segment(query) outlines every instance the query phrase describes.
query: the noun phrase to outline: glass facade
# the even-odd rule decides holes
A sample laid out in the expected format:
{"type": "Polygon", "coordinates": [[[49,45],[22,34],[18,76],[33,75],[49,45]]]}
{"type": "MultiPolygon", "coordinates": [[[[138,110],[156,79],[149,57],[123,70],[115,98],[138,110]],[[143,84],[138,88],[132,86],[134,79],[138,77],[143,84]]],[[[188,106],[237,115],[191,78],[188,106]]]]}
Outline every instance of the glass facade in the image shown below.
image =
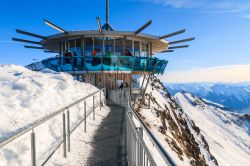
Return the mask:
{"type": "Polygon", "coordinates": [[[126,37],[97,37],[81,37],[64,41],[60,43],[61,57],[50,58],[43,61],[44,66],[53,70],[58,71],[112,71],[116,70],[123,71],[149,71],[153,72],[155,70],[156,73],[162,73],[166,67],[167,61],[163,61],[156,58],[150,58],[150,52],[149,45],[151,44],[144,41],[140,41],[129,39],[124,38],[126,37]]]}

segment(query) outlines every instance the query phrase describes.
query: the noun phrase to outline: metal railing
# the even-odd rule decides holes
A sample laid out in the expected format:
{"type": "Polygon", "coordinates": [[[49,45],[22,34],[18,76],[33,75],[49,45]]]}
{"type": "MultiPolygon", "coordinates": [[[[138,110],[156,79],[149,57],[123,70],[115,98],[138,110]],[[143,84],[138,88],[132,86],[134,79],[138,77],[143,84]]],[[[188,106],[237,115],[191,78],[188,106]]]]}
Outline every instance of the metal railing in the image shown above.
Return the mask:
{"type": "MultiPolygon", "coordinates": [[[[63,156],[67,158],[67,149],[69,153],[70,151],[70,146],[71,142],[70,140],[70,136],[75,130],[78,126],[84,122],[84,132],[88,131],[87,130],[87,126],[86,121],[88,116],[92,113],[93,113],[93,121],[95,118],[95,110],[98,106],[101,109],[102,104],[106,104],[106,99],[102,97],[106,95],[106,89],[101,89],[85,97],[84,97],[69,105],[38,120],[24,128],[20,129],[19,131],[5,139],[0,141],[0,149],[9,144],[13,142],[19,138],[23,136],[29,132],[31,132],[30,138],[31,142],[30,146],[31,152],[30,161],[32,166],[38,165],[37,162],[37,157],[36,140],[36,136],[35,129],[46,122],[55,117],[62,115],[62,137],[55,147],[54,147],[50,152],[43,160],[40,164],[44,166],[53,155],[60,146],[63,145],[63,156]],[[70,125],[71,124],[70,117],[71,108],[82,102],[84,102],[84,115],[81,119],[72,129],[70,125]],[[89,110],[88,111],[86,105],[87,107],[86,100],[90,98],[93,97],[93,104],[89,110]],[[95,103],[96,99],[98,99],[94,97],[99,97],[99,102],[95,103]]],[[[30,165],[27,162],[26,165],[30,165]]]]}
{"type": "Polygon", "coordinates": [[[161,144],[141,119],[137,112],[134,111],[131,105],[131,98],[129,95],[128,100],[126,116],[127,144],[127,153],[128,165],[135,166],[149,166],[147,165],[154,166],[158,165],[162,166],[166,165],[167,166],[173,166],[177,165],[175,163],[169,155],[161,144]]]}
{"type": "Polygon", "coordinates": [[[27,65],[26,67],[32,70],[38,71],[42,70],[46,68],[59,72],[88,71],[138,71],[138,72],[142,71],[151,72],[155,69],[155,73],[162,74],[163,74],[165,69],[168,62],[168,61],[164,60],[160,60],[159,58],[146,57],[126,56],[116,56],[118,55],[110,56],[105,56],[100,55],[98,56],[83,56],[61,57],[54,57],[43,60],[41,62],[37,62],[27,65]],[[157,64],[156,66],[154,65],[157,64]]]}

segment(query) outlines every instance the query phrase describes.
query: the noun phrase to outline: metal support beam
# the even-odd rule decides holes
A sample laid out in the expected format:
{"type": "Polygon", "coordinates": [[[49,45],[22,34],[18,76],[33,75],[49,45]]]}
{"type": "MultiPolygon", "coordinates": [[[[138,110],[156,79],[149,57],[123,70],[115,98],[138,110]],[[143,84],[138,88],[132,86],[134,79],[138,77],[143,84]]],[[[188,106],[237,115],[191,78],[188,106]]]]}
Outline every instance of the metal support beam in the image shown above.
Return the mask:
{"type": "Polygon", "coordinates": [[[141,32],[145,29],[150,25],[151,25],[152,21],[153,20],[149,20],[147,23],[142,26],[137,30],[135,31],[135,35],[139,34],[141,32]]]}
{"type": "Polygon", "coordinates": [[[163,39],[170,37],[183,33],[187,30],[184,29],[182,30],[180,30],[166,35],[164,35],[158,38],[163,39]]]}
{"type": "Polygon", "coordinates": [[[172,49],[185,48],[189,47],[189,45],[183,45],[179,46],[175,46],[167,48],[171,50],[172,49]]]}
{"type": "Polygon", "coordinates": [[[42,39],[46,39],[46,37],[44,36],[38,35],[33,33],[27,32],[22,30],[16,29],[16,32],[22,34],[34,37],[42,39]]]}
{"type": "Polygon", "coordinates": [[[27,48],[38,49],[45,49],[43,47],[31,46],[24,45],[26,46],[23,47],[27,48]]]}
{"type": "Polygon", "coordinates": [[[33,44],[37,44],[41,45],[41,43],[39,42],[28,40],[16,38],[12,38],[13,41],[21,42],[33,44]]]}
{"type": "Polygon", "coordinates": [[[186,39],[180,40],[169,42],[169,45],[180,43],[194,40],[196,39],[193,37],[192,38],[188,38],[186,39]]]}
{"type": "MultiPolygon", "coordinates": [[[[58,52],[46,50],[43,52],[48,53],[56,53],[58,52]]],[[[61,57],[61,54],[60,55],[61,57]]]]}
{"type": "Polygon", "coordinates": [[[96,18],[98,25],[99,32],[102,33],[102,31],[100,19],[101,18],[97,17],[96,18]]]}
{"type": "Polygon", "coordinates": [[[174,52],[174,50],[166,50],[161,52],[159,53],[161,53],[174,52]]]}
{"type": "Polygon", "coordinates": [[[46,25],[47,25],[63,33],[69,33],[67,31],[58,26],[47,20],[44,20],[46,25]]]}

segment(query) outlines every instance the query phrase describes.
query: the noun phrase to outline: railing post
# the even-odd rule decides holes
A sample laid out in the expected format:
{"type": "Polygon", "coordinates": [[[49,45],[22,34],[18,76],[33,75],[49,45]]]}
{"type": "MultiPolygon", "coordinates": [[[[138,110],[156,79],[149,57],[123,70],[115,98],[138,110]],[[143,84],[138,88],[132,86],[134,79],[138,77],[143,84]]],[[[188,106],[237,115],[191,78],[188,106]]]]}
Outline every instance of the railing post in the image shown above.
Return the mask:
{"type": "Polygon", "coordinates": [[[118,104],[117,97],[117,89],[115,90],[116,94],[116,104],[118,104]]]}
{"type": "Polygon", "coordinates": [[[31,158],[32,166],[36,166],[36,154],[35,139],[35,134],[33,129],[32,128],[31,139],[31,158]]]}
{"type": "Polygon", "coordinates": [[[70,144],[71,146],[70,141],[70,113],[68,109],[67,114],[67,134],[68,148],[68,152],[70,152],[70,144]]]}
{"type": "Polygon", "coordinates": [[[93,120],[95,120],[95,96],[93,94],[93,120]]]}
{"type": "Polygon", "coordinates": [[[66,129],[65,118],[65,114],[64,111],[62,115],[63,125],[63,157],[67,158],[65,157],[67,157],[66,154],[66,129]]]}
{"type": "Polygon", "coordinates": [[[124,89],[122,89],[121,92],[122,97],[121,98],[121,106],[123,103],[123,96],[124,92],[123,94],[124,89]]]}
{"type": "Polygon", "coordinates": [[[84,132],[86,132],[86,119],[87,121],[86,116],[86,101],[84,99],[84,132]]]}
{"type": "Polygon", "coordinates": [[[106,93],[106,88],[104,88],[104,103],[106,106],[106,101],[107,93],[106,95],[107,91],[106,93]]]}
{"type": "Polygon", "coordinates": [[[100,110],[101,110],[102,103],[101,94],[102,91],[101,90],[99,95],[100,99],[100,104],[99,102],[100,110]]]}

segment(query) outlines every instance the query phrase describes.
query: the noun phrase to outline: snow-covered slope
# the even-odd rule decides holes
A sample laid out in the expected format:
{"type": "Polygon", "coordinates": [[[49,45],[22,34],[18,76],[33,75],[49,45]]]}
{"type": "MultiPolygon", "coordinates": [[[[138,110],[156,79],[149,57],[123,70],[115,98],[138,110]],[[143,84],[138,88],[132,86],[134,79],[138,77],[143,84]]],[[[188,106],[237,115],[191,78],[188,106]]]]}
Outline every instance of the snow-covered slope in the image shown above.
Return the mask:
{"type": "Polygon", "coordinates": [[[0,66],[0,109],[1,113],[0,120],[0,139],[1,139],[13,132],[42,117],[61,108],[66,106],[88,94],[92,93],[98,90],[97,88],[89,84],[83,83],[78,82],[73,80],[72,76],[68,75],[69,74],[57,73],[49,70],[45,70],[41,72],[37,72],[31,71],[25,68],[20,66],[9,65],[0,66]]]}
{"type": "Polygon", "coordinates": [[[219,165],[227,166],[232,165],[243,165],[245,166],[250,165],[249,158],[250,160],[250,136],[247,134],[250,134],[250,130],[249,126],[250,120],[250,116],[246,115],[238,114],[223,110],[223,108],[212,105],[206,101],[203,100],[188,93],[177,93],[175,96],[176,100],[184,111],[184,113],[188,115],[188,118],[193,120],[196,125],[200,128],[202,134],[205,138],[208,143],[211,152],[217,160],[219,165]]]}
{"type": "Polygon", "coordinates": [[[154,77],[150,82],[146,90],[146,97],[145,101],[141,100],[137,100],[135,105],[135,109],[145,122],[153,133],[159,140],[169,155],[178,166],[181,165],[185,166],[188,165],[196,166],[211,165],[217,165],[216,158],[212,155],[210,151],[209,146],[204,137],[201,133],[199,128],[195,124],[183,111],[177,104],[167,91],[166,89],[158,79],[154,77]]]}
{"type": "MultiPolygon", "coordinates": [[[[10,135],[27,126],[35,121],[72,103],[98,90],[97,88],[89,84],[75,81],[71,75],[56,72],[48,70],[44,70],[41,72],[35,72],[21,66],[7,65],[0,65],[0,140],[2,140],[10,135]]],[[[38,151],[37,158],[37,164],[39,165],[42,160],[48,155],[52,147],[57,144],[62,137],[62,116],[58,116],[35,129],[36,135],[36,142],[38,151]]],[[[27,133],[27,135],[6,146],[0,150],[0,165],[30,165],[30,133],[27,133]]],[[[71,113],[70,117],[72,122],[73,127],[75,121],[77,124],[82,117],[83,103],[71,108],[71,113]]],[[[87,110],[92,106],[92,98],[87,100],[87,110]]]]}
{"type": "Polygon", "coordinates": [[[230,83],[186,83],[182,84],[178,83],[179,84],[167,84],[165,85],[169,91],[172,95],[179,92],[187,92],[206,99],[223,105],[229,108],[235,112],[247,113],[250,114],[250,83],[234,83],[236,84],[230,83]]]}

